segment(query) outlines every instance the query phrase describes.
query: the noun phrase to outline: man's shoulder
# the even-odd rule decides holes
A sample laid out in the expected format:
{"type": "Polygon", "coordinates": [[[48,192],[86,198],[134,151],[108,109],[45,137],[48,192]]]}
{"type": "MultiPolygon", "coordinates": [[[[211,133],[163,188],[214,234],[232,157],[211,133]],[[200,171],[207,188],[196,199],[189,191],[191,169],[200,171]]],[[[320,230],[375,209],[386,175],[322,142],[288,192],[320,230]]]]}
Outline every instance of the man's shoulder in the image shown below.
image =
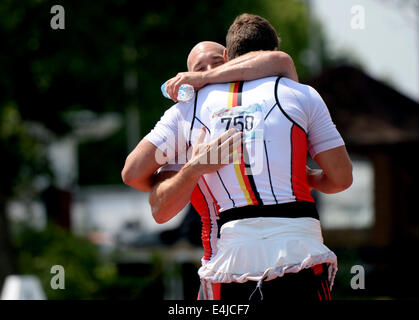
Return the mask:
{"type": "Polygon", "coordinates": [[[191,100],[187,102],[179,102],[173,105],[169,108],[166,110],[164,114],[171,117],[182,118],[186,118],[187,114],[193,110],[194,103],[194,99],[191,100]]]}
{"type": "Polygon", "coordinates": [[[288,78],[282,77],[279,81],[278,89],[278,93],[283,92],[287,92],[291,94],[301,97],[305,96],[304,97],[311,100],[312,99],[318,99],[320,96],[316,89],[309,85],[297,82],[292,80],[288,78]],[[288,88],[290,90],[283,90],[284,88],[288,88]]]}
{"type": "Polygon", "coordinates": [[[280,85],[288,87],[292,89],[304,92],[307,91],[307,92],[312,90],[314,89],[310,86],[306,84],[301,83],[285,77],[281,77],[279,81],[279,83],[280,85]]]}

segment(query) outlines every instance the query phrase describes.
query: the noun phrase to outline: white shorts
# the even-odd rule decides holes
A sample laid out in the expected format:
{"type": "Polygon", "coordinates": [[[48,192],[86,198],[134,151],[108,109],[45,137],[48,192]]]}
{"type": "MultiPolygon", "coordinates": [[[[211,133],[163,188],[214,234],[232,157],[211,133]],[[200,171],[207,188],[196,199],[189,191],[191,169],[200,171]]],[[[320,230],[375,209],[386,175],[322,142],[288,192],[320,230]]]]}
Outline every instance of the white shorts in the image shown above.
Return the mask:
{"type": "Polygon", "coordinates": [[[217,242],[217,253],[211,260],[203,264],[198,272],[201,279],[211,282],[224,283],[235,282],[258,281],[262,279],[269,280],[282,276],[286,273],[295,273],[318,264],[326,263],[328,267],[328,276],[331,288],[337,271],[337,257],[331,250],[324,245],[319,220],[312,218],[268,218],[264,217],[236,220],[225,223],[220,230],[220,238],[217,242]]]}

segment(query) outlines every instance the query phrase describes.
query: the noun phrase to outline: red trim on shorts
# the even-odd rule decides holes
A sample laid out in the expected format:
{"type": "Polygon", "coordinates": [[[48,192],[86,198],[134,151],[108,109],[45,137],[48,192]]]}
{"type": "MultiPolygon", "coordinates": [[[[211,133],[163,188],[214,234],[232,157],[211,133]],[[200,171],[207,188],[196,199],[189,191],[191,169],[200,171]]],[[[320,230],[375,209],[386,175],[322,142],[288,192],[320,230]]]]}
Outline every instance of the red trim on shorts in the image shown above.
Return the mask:
{"type": "Polygon", "coordinates": [[[323,269],[323,265],[321,264],[317,264],[319,265],[312,266],[311,269],[313,270],[314,274],[314,275],[318,275],[322,273],[324,271],[323,269]]]}
{"type": "Polygon", "coordinates": [[[213,300],[221,300],[221,283],[213,283],[211,284],[213,295],[213,300]]]}

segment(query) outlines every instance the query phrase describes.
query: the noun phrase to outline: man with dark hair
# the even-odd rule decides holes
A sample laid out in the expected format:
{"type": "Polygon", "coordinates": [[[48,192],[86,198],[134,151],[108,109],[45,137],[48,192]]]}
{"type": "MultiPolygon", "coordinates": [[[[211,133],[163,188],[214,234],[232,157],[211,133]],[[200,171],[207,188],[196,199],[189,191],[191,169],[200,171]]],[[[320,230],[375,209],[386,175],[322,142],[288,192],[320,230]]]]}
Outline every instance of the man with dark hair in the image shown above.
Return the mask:
{"type": "MultiPolygon", "coordinates": [[[[335,254],[323,244],[319,217],[309,190],[313,188],[326,193],[336,193],[349,187],[352,182],[352,167],[342,139],[335,127],[325,104],[317,92],[311,87],[280,77],[270,77],[252,81],[210,85],[198,91],[194,101],[173,105],[145,138],[172,161],[184,146],[194,146],[192,156],[174,177],[156,183],[150,196],[150,201],[156,221],[164,222],[170,219],[192,198],[191,202],[200,214],[203,224],[202,238],[204,247],[203,265],[199,271],[201,282],[200,299],[230,299],[251,298],[259,288],[261,298],[276,299],[330,299],[330,290],[337,268],[337,260],[335,254]],[[201,162],[202,151],[214,147],[214,143],[206,142],[220,136],[219,145],[230,135],[234,134],[233,128],[242,132],[243,138],[239,160],[224,166],[213,163],[218,168],[215,172],[208,169],[208,165],[201,162]],[[306,170],[306,160],[307,150],[322,169],[317,171],[306,170]],[[167,143],[171,136],[177,137],[174,144],[167,143]],[[164,202],[168,199],[172,199],[169,208],[164,202]]],[[[233,49],[233,55],[244,54],[243,50],[276,49],[278,44],[278,36],[266,31],[272,28],[266,20],[254,15],[244,15],[237,18],[230,28],[227,38],[235,38],[234,44],[227,45],[226,56],[230,57],[229,50],[233,49]],[[257,33],[264,34],[261,41],[255,39],[257,33]]]]}
{"type": "Polygon", "coordinates": [[[264,50],[270,51],[279,49],[279,39],[275,30],[267,20],[259,16],[249,14],[245,13],[237,17],[229,28],[226,40],[226,46],[228,49],[228,59],[231,60],[246,53],[253,51],[264,50]]]}

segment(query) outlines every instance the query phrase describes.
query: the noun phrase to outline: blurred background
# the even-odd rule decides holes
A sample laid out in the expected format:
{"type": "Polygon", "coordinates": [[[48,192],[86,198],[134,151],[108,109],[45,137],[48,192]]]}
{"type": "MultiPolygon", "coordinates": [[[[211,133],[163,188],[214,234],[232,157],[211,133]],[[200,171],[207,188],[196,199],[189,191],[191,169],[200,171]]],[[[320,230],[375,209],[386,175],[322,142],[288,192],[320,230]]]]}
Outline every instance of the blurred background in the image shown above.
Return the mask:
{"type": "Polygon", "coordinates": [[[40,280],[47,299],[196,299],[199,282],[197,272],[202,254],[199,216],[188,206],[169,223],[157,225],[152,218],[147,195],[123,185],[120,174],[127,155],[158,120],[172,102],[161,96],[160,85],[178,72],[186,70],[186,59],[190,49],[199,41],[210,40],[225,44],[225,34],[237,14],[247,12],[261,15],[269,20],[282,38],[281,49],[293,57],[301,81],[317,89],[327,104],[334,120],[346,143],[354,164],[354,184],[347,191],[334,195],[315,194],[323,228],[325,242],[339,257],[339,269],[333,292],[335,299],[381,299],[418,298],[419,275],[415,269],[415,258],[419,242],[419,214],[416,201],[419,176],[416,163],[419,138],[419,1],[385,0],[257,0],[198,0],[145,2],[122,0],[85,1],[1,0],[0,5],[0,37],[3,43],[0,58],[0,150],[2,169],[0,184],[0,290],[9,274],[34,275],[40,280]],[[65,8],[65,30],[52,30],[50,23],[52,18],[51,7],[57,4],[65,8]],[[65,289],[51,289],[51,268],[56,264],[65,268],[65,289]],[[353,289],[351,267],[361,265],[365,271],[365,289],[353,289]]]}

